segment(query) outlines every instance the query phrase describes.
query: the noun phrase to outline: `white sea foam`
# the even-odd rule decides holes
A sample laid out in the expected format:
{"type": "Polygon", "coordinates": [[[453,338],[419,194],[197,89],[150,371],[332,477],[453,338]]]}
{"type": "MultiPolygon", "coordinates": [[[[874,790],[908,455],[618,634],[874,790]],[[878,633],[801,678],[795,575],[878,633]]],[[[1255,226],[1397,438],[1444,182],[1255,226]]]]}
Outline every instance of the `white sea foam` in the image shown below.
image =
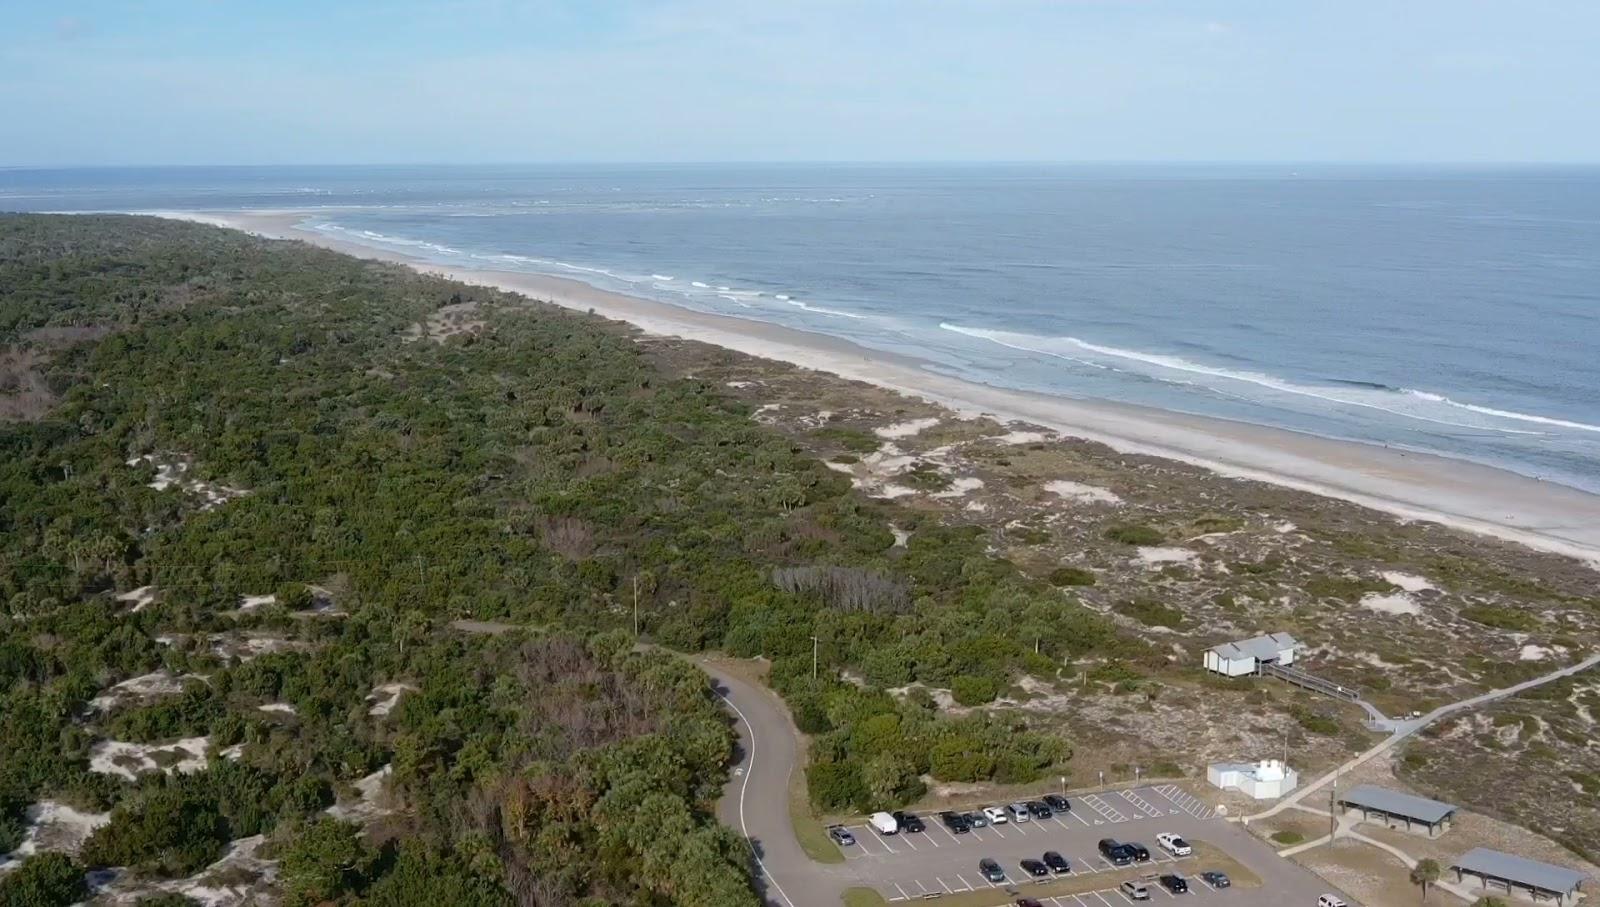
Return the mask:
{"type": "MultiPolygon", "coordinates": [[[[942,329],[1014,349],[1050,356],[1098,368],[1116,368],[1110,363],[1095,361],[1096,356],[1126,365],[1133,363],[1191,377],[1174,383],[1196,383],[1193,376],[1262,387],[1276,392],[1382,411],[1404,418],[1459,428],[1496,431],[1509,434],[1539,435],[1545,432],[1516,429],[1486,421],[1464,422],[1403,408],[1409,400],[1467,411],[1495,419],[1535,423],[1576,430],[1600,432],[1600,426],[1461,403],[1439,394],[1409,389],[1350,387],[1300,384],[1264,373],[1211,366],[1170,355],[1144,352],[1091,343],[1074,337],[1043,337],[942,323],[942,329]]],[[[1144,372],[1148,377],[1174,381],[1159,374],[1144,372]]]]}
{"type": "Polygon", "coordinates": [[[652,274],[651,277],[656,280],[667,282],[673,281],[675,279],[673,276],[657,274],[652,274]]]}

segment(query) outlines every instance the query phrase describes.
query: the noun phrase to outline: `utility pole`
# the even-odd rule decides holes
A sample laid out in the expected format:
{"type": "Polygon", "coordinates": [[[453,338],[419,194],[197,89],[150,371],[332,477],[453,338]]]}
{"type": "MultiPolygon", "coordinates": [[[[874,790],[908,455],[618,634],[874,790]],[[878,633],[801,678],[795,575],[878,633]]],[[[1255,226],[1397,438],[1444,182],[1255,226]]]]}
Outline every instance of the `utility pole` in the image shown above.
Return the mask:
{"type": "Polygon", "coordinates": [[[813,643],[813,680],[816,680],[818,676],[818,637],[812,635],[811,639],[813,643]]]}
{"type": "Polygon", "coordinates": [[[634,574],[632,583],[633,591],[633,629],[636,639],[639,635],[639,588],[638,575],[634,574]]]}
{"type": "Polygon", "coordinates": [[[1330,792],[1330,806],[1329,810],[1330,820],[1330,830],[1329,837],[1330,845],[1334,841],[1337,831],[1337,801],[1338,779],[1338,767],[1336,767],[1330,792]]]}

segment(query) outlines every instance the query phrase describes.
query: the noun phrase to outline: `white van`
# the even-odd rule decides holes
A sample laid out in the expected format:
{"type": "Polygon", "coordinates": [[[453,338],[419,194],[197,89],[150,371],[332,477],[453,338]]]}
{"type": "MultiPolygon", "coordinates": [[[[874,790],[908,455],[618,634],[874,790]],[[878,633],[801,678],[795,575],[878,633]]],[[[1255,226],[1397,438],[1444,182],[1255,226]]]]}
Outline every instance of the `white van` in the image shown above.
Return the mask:
{"type": "Polygon", "coordinates": [[[1348,907],[1347,903],[1341,898],[1332,894],[1324,894],[1318,897],[1318,907],[1348,907]]]}
{"type": "Polygon", "coordinates": [[[876,812],[868,819],[871,825],[880,835],[893,835],[899,832],[899,823],[893,815],[887,812],[876,812]]]}
{"type": "Polygon", "coordinates": [[[993,806],[983,807],[983,812],[985,816],[989,821],[991,825],[1000,825],[1007,824],[1008,820],[1005,811],[998,807],[993,806]]]}

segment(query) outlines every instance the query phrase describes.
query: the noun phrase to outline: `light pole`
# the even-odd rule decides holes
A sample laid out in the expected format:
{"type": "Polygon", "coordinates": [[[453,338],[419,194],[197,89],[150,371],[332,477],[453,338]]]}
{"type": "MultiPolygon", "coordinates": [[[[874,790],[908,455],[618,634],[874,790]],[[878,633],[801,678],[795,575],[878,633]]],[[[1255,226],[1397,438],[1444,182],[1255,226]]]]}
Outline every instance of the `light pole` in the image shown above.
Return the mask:
{"type": "Polygon", "coordinates": [[[813,643],[813,680],[815,681],[818,676],[818,637],[812,635],[811,639],[813,643]]]}

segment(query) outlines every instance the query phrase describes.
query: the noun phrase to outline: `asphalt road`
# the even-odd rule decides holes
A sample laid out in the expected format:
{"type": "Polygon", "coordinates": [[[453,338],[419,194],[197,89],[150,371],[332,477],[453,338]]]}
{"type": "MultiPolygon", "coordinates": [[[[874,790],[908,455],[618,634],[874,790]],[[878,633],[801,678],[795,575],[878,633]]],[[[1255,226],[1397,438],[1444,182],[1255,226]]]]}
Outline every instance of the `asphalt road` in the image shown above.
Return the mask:
{"type": "MultiPolygon", "coordinates": [[[[992,887],[997,905],[1027,894],[1031,882],[1023,880],[1018,861],[1054,849],[1066,855],[1078,873],[1105,872],[1108,890],[1040,900],[1055,907],[1124,907],[1128,902],[1115,892],[1109,867],[1100,865],[1095,846],[1103,836],[1144,842],[1156,856],[1155,834],[1166,830],[1218,847],[1262,879],[1261,888],[1211,891],[1196,879],[1190,896],[1197,906],[1274,907],[1315,903],[1319,893],[1337,891],[1307,870],[1280,857],[1245,830],[1214,815],[1185,791],[1170,785],[1073,795],[1074,814],[1025,825],[983,829],[958,837],[950,834],[930,815],[926,833],[881,837],[864,826],[852,826],[859,844],[845,850],[844,864],[814,864],[799,845],[788,817],[790,780],[800,763],[799,736],[778,696],[761,684],[750,682],[708,660],[698,662],[735,717],[740,742],[733,771],[717,808],[718,818],[752,842],[753,875],[767,903],[776,907],[839,907],[845,889],[870,886],[892,901],[992,887]],[[985,856],[999,860],[1016,882],[993,887],[977,876],[977,861],[985,856]]],[[[1151,871],[1178,871],[1189,877],[1207,868],[1194,860],[1173,861],[1163,855],[1151,871]]]]}

